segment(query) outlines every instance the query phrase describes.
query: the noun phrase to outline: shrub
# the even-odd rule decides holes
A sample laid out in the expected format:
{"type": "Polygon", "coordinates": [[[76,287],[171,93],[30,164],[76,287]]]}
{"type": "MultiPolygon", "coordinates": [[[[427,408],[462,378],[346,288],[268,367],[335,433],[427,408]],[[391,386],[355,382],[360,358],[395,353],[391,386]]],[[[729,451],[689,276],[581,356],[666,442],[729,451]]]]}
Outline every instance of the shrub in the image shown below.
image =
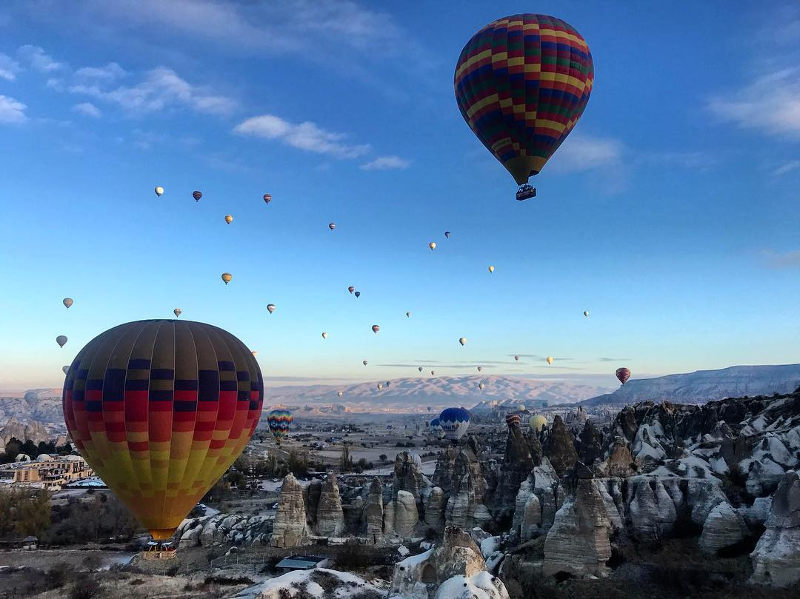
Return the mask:
{"type": "Polygon", "coordinates": [[[69,597],[71,599],[91,599],[97,596],[100,591],[100,583],[88,574],[81,574],[76,579],[70,592],[69,597]]]}

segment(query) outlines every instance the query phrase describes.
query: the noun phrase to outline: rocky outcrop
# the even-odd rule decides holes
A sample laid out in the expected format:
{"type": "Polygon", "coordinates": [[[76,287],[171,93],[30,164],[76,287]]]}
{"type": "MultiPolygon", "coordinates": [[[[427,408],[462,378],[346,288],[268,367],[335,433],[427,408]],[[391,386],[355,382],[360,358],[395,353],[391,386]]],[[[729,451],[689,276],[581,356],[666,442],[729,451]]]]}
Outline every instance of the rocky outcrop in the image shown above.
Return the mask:
{"type": "Polygon", "coordinates": [[[661,480],[654,477],[639,477],[628,480],[629,487],[632,491],[632,497],[628,506],[631,522],[633,535],[640,541],[652,543],[658,542],[664,537],[671,533],[677,518],[676,507],[671,497],[666,490],[661,480]]]}
{"type": "Polygon", "coordinates": [[[548,459],[560,478],[567,470],[573,467],[578,460],[578,455],[575,447],[574,438],[572,434],[567,428],[560,416],[556,415],[550,428],[548,437],[544,446],[544,454],[548,459]]]}
{"type": "Polygon", "coordinates": [[[339,489],[337,482],[336,477],[333,473],[329,473],[326,480],[322,486],[317,508],[316,527],[316,531],[319,536],[332,537],[337,537],[341,535],[344,530],[344,517],[339,489]]]}
{"type": "Polygon", "coordinates": [[[541,526],[545,531],[551,527],[554,521],[556,512],[562,505],[565,498],[565,492],[561,484],[558,476],[547,458],[543,458],[541,465],[534,468],[533,474],[534,482],[533,492],[537,497],[541,506],[541,526]]]}
{"type": "Polygon", "coordinates": [[[609,457],[600,466],[599,470],[609,477],[623,478],[635,475],[638,469],[635,463],[632,455],[623,437],[617,437],[611,447],[609,457]]]}
{"type": "Polygon", "coordinates": [[[394,469],[393,490],[395,495],[402,490],[411,493],[417,503],[421,501],[421,491],[430,485],[430,481],[421,473],[421,461],[419,456],[407,451],[397,453],[395,460],[394,469]]]}
{"type": "Polygon", "coordinates": [[[273,524],[272,520],[264,516],[253,516],[249,517],[225,514],[184,520],[175,533],[174,542],[179,548],[199,546],[207,547],[220,544],[249,545],[265,544],[270,536],[273,524]]]}
{"type": "Polygon", "coordinates": [[[521,483],[515,502],[515,508],[512,528],[523,542],[533,538],[540,528],[542,515],[541,510],[541,504],[539,499],[533,491],[535,483],[532,476],[521,483]]]}
{"type": "Polygon", "coordinates": [[[284,548],[300,546],[305,543],[309,535],[306,520],[305,503],[303,497],[303,488],[291,473],[284,478],[275,519],[272,535],[270,541],[271,546],[284,548]]]}
{"type": "Polygon", "coordinates": [[[498,484],[494,492],[492,503],[492,514],[497,521],[512,516],[515,506],[516,497],[521,484],[528,476],[534,466],[534,461],[531,455],[530,448],[518,423],[510,423],[508,429],[508,434],[504,456],[500,469],[498,484]]]}
{"type": "Polygon", "coordinates": [[[413,536],[419,519],[419,515],[416,501],[410,492],[401,490],[397,492],[397,496],[394,502],[394,524],[393,528],[396,534],[403,538],[409,538],[413,536]]]}
{"type": "Polygon", "coordinates": [[[750,580],[754,583],[785,587],[800,584],[800,477],[797,472],[789,472],[782,478],[773,497],[771,511],[766,523],[766,529],[759,540],[751,556],[754,572],[750,580]]]}
{"type": "Polygon", "coordinates": [[[714,555],[720,550],[740,543],[748,535],[748,530],[741,516],[734,510],[730,504],[726,501],[715,506],[709,514],[704,525],[699,542],[700,549],[706,553],[714,555]]]}
{"type": "Polygon", "coordinates": [[[376,543],[380,542],[383,536],[383,520],[384,516],[383,503],[383,489],[380,480],[376,478],[370,483],[368,498],[364,510],[364,518],[366,525],[366,531],[367,537],[371,542],[376,543]]]}
{"type": "Polygon", "coordinates": [[[611,548],[609,538],[611,523],[607,515],[605,501],[591,478],[577,480],[574,497],[568,498],[556,514],[554,523],[547,534],[544,545],[544,555],[543,572],[547,577],[563,572],[579,576],[605,576],[607,572],[606,562],[611,556],[611,548]]]}
{"type": "Polygon", "coordinates": [[[434,473],[432,479],[432,484],[441,488],[445,494],[449,494],[453,479],[456,459],[458,452],[455,446],[450,445],[443,451],[439,453],[434,473]]]}
{"type": "Polygon", "coordinates": [[[446,502],[443,490],[439,487],[433,487],[425,502],[424,520],[426,527],[440,533],[444,525],[444,510],[446,506],[446,502]]]}
{"type": "Polygon", "coordinates": [[[595,462],[601,459],[603,454],[602,437],[600,432],[591,421],[586,421],[582,431],[579,436],[578,453],[580,461],[588,466],[592,466],[595,462]]]}

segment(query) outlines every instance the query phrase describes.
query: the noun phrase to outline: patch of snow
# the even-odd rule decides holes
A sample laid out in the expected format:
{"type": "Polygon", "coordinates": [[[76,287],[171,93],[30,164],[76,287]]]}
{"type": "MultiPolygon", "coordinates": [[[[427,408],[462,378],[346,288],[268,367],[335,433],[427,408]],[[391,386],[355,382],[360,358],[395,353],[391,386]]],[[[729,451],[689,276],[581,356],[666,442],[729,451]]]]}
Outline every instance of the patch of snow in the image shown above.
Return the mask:
{"type": "Polygon", "coordinates": [[[482,540],[480,544],[481,551],[485,559],[486,558],[493,553],[497,551],[499,546],[500,540],[500,536],[493,536],[482,540]]]}
{"type": "Polygon", "coordinates": [[[404,558],[408,556],[410,554],[410,550],[406,547],[404,545],[400,545],[397,549],[398,554],[402,557],[404,558]]]}

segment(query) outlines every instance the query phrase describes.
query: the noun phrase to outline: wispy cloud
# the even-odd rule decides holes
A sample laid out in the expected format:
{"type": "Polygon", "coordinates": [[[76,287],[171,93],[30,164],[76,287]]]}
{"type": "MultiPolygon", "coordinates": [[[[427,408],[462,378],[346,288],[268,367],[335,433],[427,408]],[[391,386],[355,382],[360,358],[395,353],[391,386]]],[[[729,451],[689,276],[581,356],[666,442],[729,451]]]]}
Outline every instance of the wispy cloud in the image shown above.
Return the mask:
{"type": "Polygon", "coordinates": [[[583,135],[571,136],[566,139],[553,158],[551,169],[554,172],[564,173],[585,171],[619,165],[621,162],[625,146],[617,139],[605,137],[594,137],[583,135]]]}
{"type": "Polygon", "coordinates": [[[604,357],[600,357],[597,361],[604,362],[618,362],[629,361],[629,358],[616,358],[604,357]]]}
{"type": "Polygon", "coordinates": [[[793,160],[788,162],[773,170],[772,175],[775,176],[779,176],[784,175],[790,172],[800,169],[800,160],[793,160]]]}
{"type": "Polygon", "coordinates": [[[778,252],[771,250],[767,250],[763,252],[764,259],[769,267],[779,269],[787,269],[800,268],[800,250],[797,250],[785,252],[778,252]]]}
{"type": "Polygon", "coordinates": [[[74,74],[76,79],[87,81],[114,81],[122,78],[127,75],[127,71],[114,61],[102,67],[83,67],[76,70],[74,74]]]}
{"type": "Polygon", "coordinates": [[[382,170],[405,169],[409,167],[411,163],[409,161],[394,155],[382,156],[360,166],[361,169],[369,171],[374,170],[382,170]]]}
{"type": "Polygon", "coordinates": [[[703,152],[646,152],[639,154],[638,161],[649,164],[665,167],[673,167],[703,171],[717,165],[719,161],[718,158],[710,154],[703,152]]]}
{"type": "Polygon", "coordinates": [[[355,145],[344,143],[347,136],[341,133],[331,132],[321,128],[312,122],[307,121],[297,124],[292,123],[274,115],[267,114],[250,118],[237,125],[233,130],[238,134],[279,141],[294,148],[315,153],[323,154],[343,159],[356,158],[368,152],[370,148],[369,144],[355,145]]]}
{"type": "Polygon", "coordinates": [[[12,81],[16,78],[16,74],[21,71],[20,65],[8,55],[0,53],[0,78],[12,81]]]}
{"type": "Polygon", "coordinates": [[[64,66],[63,64],[58,62],[46,53],[42,47],[31,45],[23,45],[18,50],[18,56],[32,68],[38,71],[48,73],[58,70],[64,66]]]}
{"type": "Polygon", "coordinates": [[[170,107],[187,107],[201,113],[216,114],[228,114],[236,108],[236,101],[226,96],[214,94],[203,88],[192,84],[183,79],[172,69],[161,66],[147,72],[141,82],[133,86],[121,86],[111,89],[103,85],[103,81],[94,80],[86,83],[80,82],[70,86],[68,91],[75,94],[87,95],[106,102],[114,103],[130,113],[149,113],[161,111],[170,107]]]}
{"type": "Polygon", "coordinates": [[[800,138],[800,67],[790,67],[761,76],[737,91],[711,98],[707,104],[708,109],[722,121],[731,122],[742,128],[758,130],[777,137],[800,138]]]}
{"type": "Polygon", "coordinates": [[[88,102],[83,102],[85,103],[80,103],[73,106],[73,110],[81,114],[95,118],[99,118],[103,113],[93,104],[88,102]]]}
{"type": "Polygon", "coordinates": [[[25,113],[27,106],[13,98],[4,95],[0,95],[0,123],[7,124],[19,124],[24,122],[28,119],[25,113]]]}

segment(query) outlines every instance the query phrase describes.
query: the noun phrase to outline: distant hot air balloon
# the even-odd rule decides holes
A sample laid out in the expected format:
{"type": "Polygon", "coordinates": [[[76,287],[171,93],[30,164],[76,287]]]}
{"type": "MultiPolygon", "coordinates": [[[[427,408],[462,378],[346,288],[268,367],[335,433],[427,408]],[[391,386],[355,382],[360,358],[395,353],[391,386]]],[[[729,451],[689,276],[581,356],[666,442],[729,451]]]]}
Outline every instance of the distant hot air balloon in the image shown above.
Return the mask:
{"type": "Polygon", "coordinates": [[[455,442],[463,436],[469,427],[470,421],[470,414],[466,409],[459,407],[452,407],[443,410],[439,416],[439,422],[447,438],[455,442]]]}
{"type": "Polygon", "coordinates": [[[627,382],[631,375],[631,371],[626,367],[622,367],[617,369],[615,373],[617,378],[623,386],[627,382]]]}
{"type": "Polygon", "coordinates": [[[433,376],[435,376],[435,374],[434,370],[431,370],[430,373],[433,376]]]}
{"type": "Polygon", "coordinates": [[[258,351],[256,350],[255,350],[251,352],[254,357],[258,355],[258,351]]]}
{"type": "Polygon", "coordinates": [[[56,341],[60,347],[62,347],[67,343],[68,339],[65,335],[60,335],[56,337],[56,341]]]}
{"type": "Polygon", "coordinates": [[[493,265],[490,265],[488,268],[490,274],[494,272],[495,268],[493,265]]]}
{"type": "Polygon", "coordinates": [[[66,297],[68,298],[64,298],[63,301],[64,306],[68,309],[72,306],[74,302],[72,298],[66,297]]]}
{"type": "Polygon", "coordinates": [[[360,291],[355,291],[355,293],[354,294],[356,298],[360,297],[361,293],[360,291]]]}
{"type": "Polygon", "coordinates": [[[483,144],[509,172],[520,186],[516,199],[522,200],[535,196],[535,189],[527,184],[530,177],[538,173],[572,130],[586,107],[594,83],[594,73],[591,53],[585,41],[575,29],[564,21],[550,16],[533,14],[518,14],[494,21],[477,32],[466,45],[459,56],[454,75],[455,94],[460,112],[468,125],[483,144]]]}
{"type": "Polygon", "coordinates": [[[533,414],[529,419],[529,424],[532,430],[538,433],[547,425],[547,421],[545,417],[538,414],[533,414]]]}
{"type": "Polygon", "coordinates": [[[344,392],[340,391],[339,390],[337,394],[340,399],[343,395],[343,393],[344,392]]]}
{"type": "Polygon", "coordinates": [[[348,292],[352,294],[354,294],[353,293],[355,289],[353,286],[349,286],[348,288],[348,292]]]}
{"type": "Polygon", "coordinates": [[[485,387],[485,385],[482,381],[478,386],[480,390],[483,390],[485,387]]]}
{"type": "Polygon", "coordinates": [[[174,315],[175,313],[176,318],[181,316],[180,315],[182,314],[182,310],[179,308],[175,308],[173,311],[174,315]]]}
{"type": "Polygon", "coordinates": [[[547,364],[550,365],[553,363],[554,359],[552,356],[548,356],[546,359],[547,364]]]}
{"type": "Polygon", "coordinates": [[[335,230],[336,226],[335,223],[332,222],[328,224],[330,230],[335,230]]]}
{"type": "Polygon", "coordinates": [[[427,412],[431,413],[430,412],[432,411],[432,407],[431,406],[427,406],[427,412]]]}
{"type": "Polygon", "coordinates": [[[288,437],[293,419],[293,415],[289,410],[281,409],[273,409],[268,415],[267,420],[270,431],[275,439],[278,446],[284,438],[288,437]]]}
{"type": "Polygon", "coordinates": [[[226,285],[232,280],[232,275],[226,272],[221,275],[221,278],[226,285]]]}
{"type": "Polygon", "coordinates": [[[516,414],[508,414],[505,419],[508,428],[519,427],[520,425],[520,416],[516,414]]]}
{"type": "Polygon", "coordinates": [[[419,366],[418,369],[419,372],[422,372],[423,371],[423,367],[421,366],[419,366]]]}
{"type": "Polygon", "coordinates": [[[266,193],[263,196],[263,198],[264,202],[268,204],[271,201],[272,197],[270,194],[266,193]]]}
{"type": "Polygon", "coordinates": [[[267,309],[270,314],[272,314],[275,310],[276,308],[275,304],[270,303],[270,304],[267,305],[267,309]]]}
{"type": "Polygon", "coordinates": [[[477,366],[477,371],[480,372],[482,371],[482,367],[481,366],[477,366]]]}
{"type": "Polygon", "coordinates": [[[383,386],[382,383],[378,383],[377,386],[378,390],[382,390],[383,386]]]}
{"type": "Polygon", "coordinates": [[[450,231],[446,231],[445,230],[444,235],[447,239],[449,239],[451,234],[450,231]]]}
{"type": "Polygon", "coordinates": [[[514,358],[515,361],[519,361],[519,356],[517,355],[515,355],[514,358]]]}
{"type": "Polygon", "coordinates": [[[465,337],[460,337],[458,341],[463,346],[466,344],[467,340],[465,337]]]}
{"type": "Polygon", "coordinates": [[[373,332],[373,333],[377,334],[380,330],[380,326],[376,324],[374,326],[373,324],[371,328],[373,332]]]}
{"type": "Polygon", "coordinates": [[[367,360],[363,360],[363,362],[362,362],[364,366],[367,366],[368,362],[367,360]]]}
{"type": "Polygon", "coordinates": [[[434,242],[430,242],[429,244],[429,248],[432,250],[435,250],[437,246],[438,245],[434,242]]]}
{"type": "Polygon", "coordinates": [[[328,335],[328,333],[326,332],[322,332],[321,335],[323,339],[327,339],[328,335]]]}
{"type": "Polygon", "coordinates": [[[225,216],[224,219],[227,224],[229,224],[233,221],[233,217],[229,214],[225,216]]]}
{"type": "Polygon", "coordinates": [[[64,365],[62,368],[62,370],[65,375],[68,374],[70,366],[68,365],[64,365]]]}
{"type": "Polygon", "coordinates": [[[410,318],[411,316],[411,312],[406,312],[405,314],[407,318],[410,318]]]}
{"type": "Polygon", "coordinates": [[[194,191],[192,195],[196,202],[200,202],[199,201],[202,197],[202,192],[198,191],[194,191]]]}
{"type": "Polygon", "coordinates": [[[583,313],[583,314],[587,319],[589,316],[589,311],[587,310],[586,309],[583,313]]]}
{"type": "Polygon", "coordinates": [[[159,543],[171,537],[182,520],[242,452],[259,422],[263,398],[263,383],[260,368],[247,347],[230,333],[208,324],[166,319],[132,322],[112,328],[91,340],[78,354],[63,386],[63,412],[69,436],[88,464],[159,543]]]}
{"type": "Polygon", "coordinates": [[[164,188],[161,186],[156,186],[154,190],[156,195],[159,197],[164,194],[164,188]]]}
{"type": "Polygon", "coordinates": [[[391,382],[392,381],[387,381],[386,380],[385,385],[387,388],[390,386],[391,382]]]}

